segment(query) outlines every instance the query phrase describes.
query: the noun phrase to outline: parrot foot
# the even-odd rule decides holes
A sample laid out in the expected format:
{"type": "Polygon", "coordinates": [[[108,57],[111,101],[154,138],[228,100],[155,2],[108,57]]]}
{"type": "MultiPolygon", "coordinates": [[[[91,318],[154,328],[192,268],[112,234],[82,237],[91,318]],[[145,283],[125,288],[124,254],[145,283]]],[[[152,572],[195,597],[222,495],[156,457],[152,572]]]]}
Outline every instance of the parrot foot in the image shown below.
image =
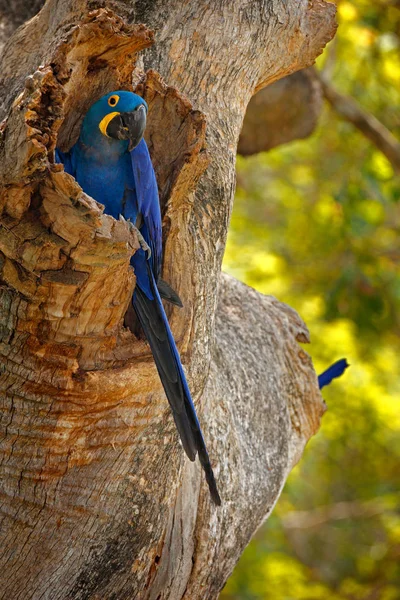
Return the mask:
{"type": "Polygon", "coordinates": [[[134,230],[138,238],[139,243],[141,248],[147,255],[147,259],[148,261],[151,257],[151,249],[145,240],[143,236],[137,227],[131,223],[130,222],[131,229],[134,230]]]}
{"type": "Polygon", "coordinates": [[[147,255],[147,259],[148,261],[151,257],[151,249],[145,240],[139,229],[132,223],[130,219],[126,220],[123,216],[124,215],[120,215],[120,219],[126,223],[127,223],[131,231],[135,233],[138,239],[141,248],[147,255]]]}

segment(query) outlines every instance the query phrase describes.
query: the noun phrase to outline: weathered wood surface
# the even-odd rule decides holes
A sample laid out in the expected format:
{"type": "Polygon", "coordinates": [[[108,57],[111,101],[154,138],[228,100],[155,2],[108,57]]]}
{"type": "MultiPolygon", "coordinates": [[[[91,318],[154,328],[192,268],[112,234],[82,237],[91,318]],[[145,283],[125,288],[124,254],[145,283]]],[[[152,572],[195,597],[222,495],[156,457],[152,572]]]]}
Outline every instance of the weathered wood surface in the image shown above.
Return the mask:
{"type": "MultiPolygon", "coordinates": [[[[285,77],[268,86],[263,88],[252,97],[247,107],[238,145],[238,153],[245,155],[255,154],[298,139],[302,139],[311,135],[317,125],[323,107],[323,90],[313,68],[306,68],[285,77]]],[[[0,0],[0,52],[4,44],[16,27],[38,12],[45,0],[33,0],[28,3],[15,0],[0,0]],[[6,4],[1,10],[2,1],[6,4]]]]}
{"type": "Polygon", "coordinates": [[[236,145],[247,104],[255,91],[295,70],[310,65],[334,32],[334,6],[321,0],[277,2],[97,2],[49,0],[38,16],[20,28],[5,46],[0,73],[0,116],[5,119],[0,132],[1,234],[1,414],[3,435],[1,445],[1,523],[0,596],[3,600],[170,598],[215,599],[252,533],[272,509],[287,476],[311,435],[318,429],[323,406],[310,359],[296,342],[308,340],[307,330],[295,312],[271,298],[264,297],[219,273],[233,198],[236,145]],[[135,281],[128,262],[138,243],[123,224],[106,215],[52,159],[56,140],[66,149],[75,141],[86,108],[106,91],[132,85],[150,102],[149,125],[146,134],[156,169],[164,215],[165,243],[164,277],[177,289],[186,307],[171,311],[171,320],[199,411],[223,500],[220,510],[212,506],[199,467],[185,460],[147,345],[123,328],[123,318],[135,281]]]}

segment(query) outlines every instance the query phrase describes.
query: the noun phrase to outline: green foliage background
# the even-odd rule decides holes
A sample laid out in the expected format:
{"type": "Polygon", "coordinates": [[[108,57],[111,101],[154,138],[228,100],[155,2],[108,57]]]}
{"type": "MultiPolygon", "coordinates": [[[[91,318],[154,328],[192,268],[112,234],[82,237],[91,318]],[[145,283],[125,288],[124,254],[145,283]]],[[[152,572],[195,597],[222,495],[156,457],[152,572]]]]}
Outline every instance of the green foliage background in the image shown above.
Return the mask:
{"type": "MultiPolygon", "coordinates": [[[[347,357],[352,367],[323,393],[329,408],[319,433],[311,440],[299,465],[294,469],[272,516],[252,540],[220,597],[224,600],[400,600],[400,279],[399,274],[400,184],[386,158],[351,125],[340,120],[327,105],[316,132],[311,138],[248,159],[237,157],[238,186],[224,266],[225,270],[264,293],[272,294],[298,310],[310,329],[312,345],[308,346],[318,373],[337,358],[347,357]]],[[[332,81],[338,90],[355,98],[400,138],[400,2],[396,0],[357,0],[338,2],[339,28],[334,50],[335,60],[332,81]]],[[[329,48],[317,65],[323,67],[329,48]]]]}

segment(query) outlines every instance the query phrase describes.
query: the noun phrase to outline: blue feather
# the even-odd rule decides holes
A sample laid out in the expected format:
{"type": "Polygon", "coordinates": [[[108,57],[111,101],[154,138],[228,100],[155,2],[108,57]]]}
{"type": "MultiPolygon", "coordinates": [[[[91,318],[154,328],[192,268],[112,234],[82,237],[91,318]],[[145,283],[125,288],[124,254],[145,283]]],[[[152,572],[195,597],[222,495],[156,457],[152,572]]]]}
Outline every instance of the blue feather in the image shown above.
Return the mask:
{"type": "Polygon", "coordinates": [[[138,200],[138,212],[142,215],[143,223],[141,230],[142,235],[150,247],[152,252],[151,259],[154,276],[157,282],[161,272],[162,250],[162,235],[161,216],[157,183],[149,152],[145,141],[143,138],[136,148],[131,151],[131,162],[134,180],[135,188],[138,200]]]}
{"type": "Polygon", "coordinates": [[[346,359],[340,359],[332,365],[321,374],[318,377],[319,388],[321,389],[325,386],[330,384],[333,379],[340,377],[349,366],[349,365],[346,359]]]}

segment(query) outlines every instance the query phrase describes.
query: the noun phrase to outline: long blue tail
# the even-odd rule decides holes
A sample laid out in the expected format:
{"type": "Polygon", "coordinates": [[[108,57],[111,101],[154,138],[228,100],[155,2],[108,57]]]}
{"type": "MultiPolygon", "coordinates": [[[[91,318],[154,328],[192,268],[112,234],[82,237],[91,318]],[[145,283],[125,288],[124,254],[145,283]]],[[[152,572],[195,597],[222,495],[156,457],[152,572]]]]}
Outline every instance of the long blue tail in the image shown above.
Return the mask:
{"type": "Polygon", "coordinates": [[[319,388],[321,389],[325,386],[330,384],[332,380],[341,376],[349,365],[346,359],[340,359],[332,365],[326,370],[321,374],[318,377],[319,388]]]}
{"type": "MultiPolygon", "coordinates": [[[[147,264],[148,279],[145,292],[141,287],[138,278],[133,297],[133,306],[149,343],[159,375],[172,411],[173,415],[184,449],[190,460],[194,462],[197,452],[206,476],[212,499],[216,505],[221,505],[221,500],[217,488],[214,475],[197,416],[180,359],[159,294],[150,265],[147,264]]],[[[140,275],[140,280],[144,280],[142,271],[140,275]]]]}

